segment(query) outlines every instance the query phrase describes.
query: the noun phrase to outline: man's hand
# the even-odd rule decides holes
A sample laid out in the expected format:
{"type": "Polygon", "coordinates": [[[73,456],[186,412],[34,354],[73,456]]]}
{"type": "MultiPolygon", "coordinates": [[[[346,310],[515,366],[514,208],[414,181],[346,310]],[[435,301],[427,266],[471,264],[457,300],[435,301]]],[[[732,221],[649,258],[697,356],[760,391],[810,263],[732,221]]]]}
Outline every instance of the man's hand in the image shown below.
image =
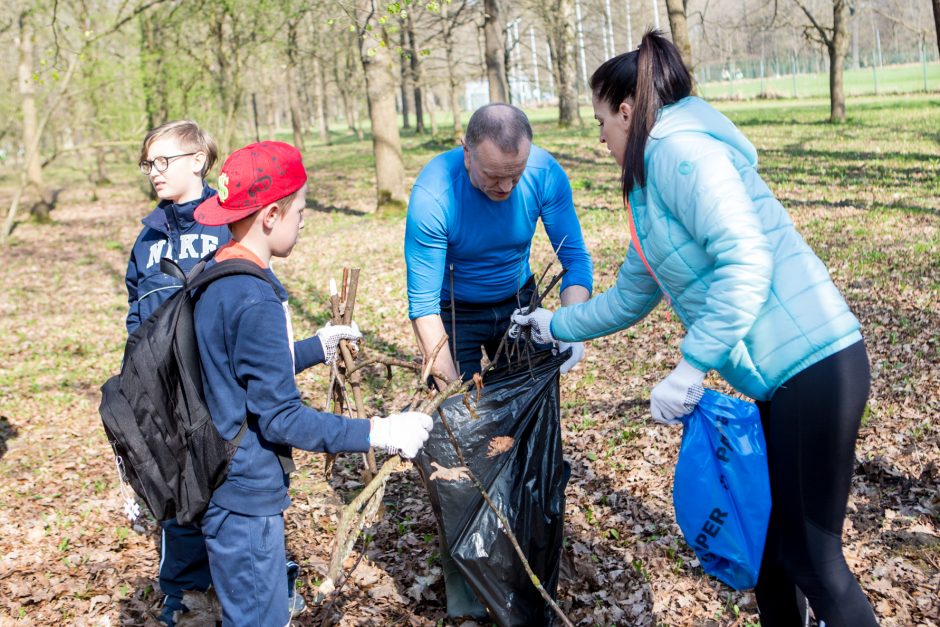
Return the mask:
{"type": "Polygon", "coordinates": [[[509,334],[512,338],[517,337],[521,327],[530,327],[532,332],[532,340],[540,344],[555,344],[555,340],[551,333],[550,327],[553,314],[550,310],[539,308],[528,314],[528,308],[522,308],[514,311],[511,317],[511,324],[509,334]]]}
{"type": "Polygon", "coordinates": [[[427,439],[433,427],[433,420],[429,415],[419,412],[410,411],[391,415],[385,418],[377,416],[371,419],[370,446],[374,448],[380,448],[391,454],[398,454],[407,459],[415,457],[427,439]]]}
{"type": "Polygon", "coordinates": [[[676,368],[652,390],[651,395],[650,407],[652,416],[655,421],[663,424],[672,425],[680,424],[679,418],[687,415],[692,412],[702,397],[704,391],[702,385],[706,374],[682,359],[676,368]]]}
{"type": "Polygon", "coordinates": [[[344,339],[351,344],[351,350],[356,350],[356,342],[363,337],[355,322],[352,322],[350,326],[344,325],[333,325],[328,322],[325,326],[316,332],[316,336],[320,339],[325,358],[324,362],[328,365],[334,363],[337,354],[339,342],[344,339]]]}
{"type": "Polygon", "coordinates": [[[561,353],[565,352],[568,348],[572,348],[572,355],[560,366],[560,373],[565,374],[566,373],[582,360],[585,352],[585,347],[583,342],[575,342],[571,343],[563,342],[558,342],[558,352],[561,353]]]}

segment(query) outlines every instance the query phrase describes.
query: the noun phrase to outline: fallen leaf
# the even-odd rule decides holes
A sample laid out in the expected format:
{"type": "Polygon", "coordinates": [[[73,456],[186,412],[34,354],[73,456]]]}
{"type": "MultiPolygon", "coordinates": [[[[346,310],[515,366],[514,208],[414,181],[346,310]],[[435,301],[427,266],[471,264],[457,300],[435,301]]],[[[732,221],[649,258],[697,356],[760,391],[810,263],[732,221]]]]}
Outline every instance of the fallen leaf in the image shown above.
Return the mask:
{"type": "Polygon", "coordinates": [[[435,469],[430,476],[430,480],[457,481],[469,480],[468,469],[462,466],[448,469],[441,466],[435,462],[430,463],[435,469]]]}
{"type": "Polygon", "coordinates": [[[495,457],[511,450],[515,439],[510,436],[496,436],[490,440],[487,455],[488,458],[495,457]]]}

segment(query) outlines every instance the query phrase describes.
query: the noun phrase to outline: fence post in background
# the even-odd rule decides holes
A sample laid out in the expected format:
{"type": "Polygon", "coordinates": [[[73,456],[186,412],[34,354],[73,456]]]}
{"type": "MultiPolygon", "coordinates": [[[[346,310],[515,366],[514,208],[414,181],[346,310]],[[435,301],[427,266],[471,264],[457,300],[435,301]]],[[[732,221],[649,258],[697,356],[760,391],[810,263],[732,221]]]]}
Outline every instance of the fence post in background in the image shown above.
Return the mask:
{"type": "Polygon", "coordinates": [[[795,51],[792,55],[792,98],[797,99],[797,81],[796,77],[797,73],[797,65],[796,56],[795,51]]]}
{"type": "Polygon", "coordinates": [[[926,33],[922,30],[920,41],[920,52],[922,65],[923,83],[923,91],[928,93],[928,71],[926,47],[926,33]]]}
{"type": "Polygon", "coordinates": [[[766,95],[765,86],[765,68],[763,54],[760,61],[760,89],[759,94],[766,95]]]}

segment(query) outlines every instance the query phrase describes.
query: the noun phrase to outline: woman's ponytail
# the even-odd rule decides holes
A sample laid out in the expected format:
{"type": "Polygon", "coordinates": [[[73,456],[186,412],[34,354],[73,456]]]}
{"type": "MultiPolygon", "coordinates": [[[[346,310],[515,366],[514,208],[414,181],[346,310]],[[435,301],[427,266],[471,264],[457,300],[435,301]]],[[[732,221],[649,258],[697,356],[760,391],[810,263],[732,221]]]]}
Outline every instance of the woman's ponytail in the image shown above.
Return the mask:
{"type": "MultiPolygon", "coordinates": [[[[635,186],[643,187],[647,184],[644,157],[647,141],[661,108],[674,103],[690,95],[692,85],[691,76],[683,64],[678,49],[658,31],[651,30],[644,34],[639,49],[626,55],[635,55],[635,84],[626,88],[624,97],[615,103],[607,102],[614,111],[627,96],[634,100],[623,162],[622,185],[624,200],[635,186]]],[[[592,88],[595,94],[601,95],[605,91],[596,87],[592,76],[592,88]]]]}

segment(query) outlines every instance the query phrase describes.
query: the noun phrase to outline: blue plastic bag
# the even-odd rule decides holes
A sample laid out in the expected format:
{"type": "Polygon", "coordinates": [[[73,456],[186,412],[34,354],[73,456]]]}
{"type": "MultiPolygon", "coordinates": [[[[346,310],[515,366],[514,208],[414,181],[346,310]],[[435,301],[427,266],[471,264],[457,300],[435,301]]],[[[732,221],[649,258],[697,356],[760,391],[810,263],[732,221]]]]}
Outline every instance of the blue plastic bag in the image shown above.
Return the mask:
{"type": "Polygon", "coordinates": [[[673,499],[678,524],[705,571],[738,591],[756,586],[765,540],[771,504],[766,448],[757,405],[706,389],[704,395],[694,411],[683,419],[684,428],[679,456],[675,471],[673,499]]]}

